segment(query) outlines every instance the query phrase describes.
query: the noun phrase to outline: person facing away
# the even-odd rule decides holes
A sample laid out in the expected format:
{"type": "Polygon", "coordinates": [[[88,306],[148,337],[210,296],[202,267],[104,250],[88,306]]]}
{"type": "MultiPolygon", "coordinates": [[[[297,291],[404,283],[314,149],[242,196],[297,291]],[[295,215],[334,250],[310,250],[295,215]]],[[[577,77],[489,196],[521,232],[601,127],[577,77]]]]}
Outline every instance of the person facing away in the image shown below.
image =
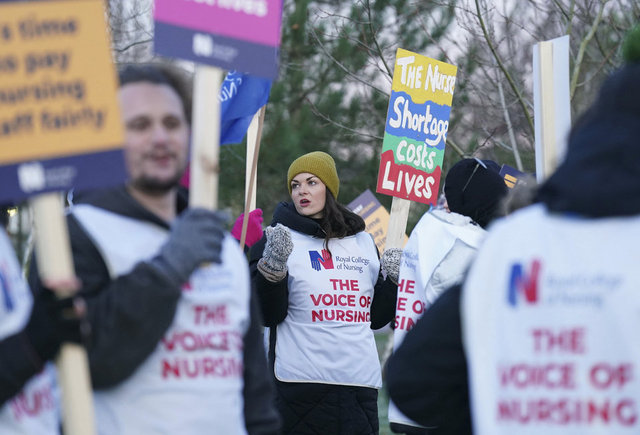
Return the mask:
{"type": "MultiPolygon", "coordinates": [[[[438,422],[445,433],[456,434],[635,434],[640,432],[640,378],[637,374],[640,349],[636,334],[640,327],[640,304],[637,241],[640,237],[640,89],[640,49],[622,68],[606,78],[593,105],[577,120],[570,132],[565,160],[540,187],[533,205],[519,210],[492,226],[463,284],[446,291],[424,315],[389,362],[389,391],[394,400],[405,402],[405,412],[424,424],[438,422]],[[399,373],[415,371],[411,384],[399,373]]],[[[635,28],[635,48],[640,47],[640,27],[635,28]]]]}
{"type": "Polygon", "coordinates": [[[384,259],[387,278],[383,278],[377,248],[371,236],[366,231],[363,219],[337,202],[340,184],[334,160],[328,153],[316,151],[301,156],[292,162],[287,172],[287,185],[292,201],[278,203],[264,237],[250,249],[250,264],[252,277],[257,289],[265,326],[269,327],[269,363],[276,380],[277,406],[283,418],[284,433],[292,434],[377,434],[379,429],[377,406],[377,391],[381,386],[381,373],[373,331],[388,324],[394,316],[397,285],[391,275],[397,275],[397,266],[384,259]]]}
{"type": "MultiPolygon", "coordinates": [[[[2,221],[0,227],[0,424],[0,433],[10,435],[47,435],[59,434],[61,422],[60,393],[57,380],[57,372],[51,360],[56,356],[63,342],[84,343],[86,327],[83,323],[85,310],[80,297],[70,297],[59,300],[49,288],[35,295],[31,293],[5,229],[6,210],[2,207],[2,221]]],[[[77,288],[75,282],[56,281],[55,285],[50,281],[48,287],[58,287],[77,288]]]]}
{"type": "MultiPolygon", "coordinates": [[[[461,281],[468,266],[486,233],[485,228],[501,213],[500,204],[508,189],[498,171],[499,166],[493,161],[468,158],[459,161],[448,170],[444,183],[445,202],[443,208],[434,208],[426,212],[414,228],[404,249],[399,274],[399,286],[394,333],[394,349],[398,348],[407,334],[422,315],[444,290],[461,281]]],[[[392,401],[389,412],[392,430],[397,433],[426,433],[426,431],[412,428],[420,426],[397,409],[404,404],[392,401]]],[[[398,375],[411,377],[414,373],[406,372],[398,375]]]]}
{"type": "Polygon", "coordinates": [[[125,132],[124,155],[129,178],[125,186],[93,192],[80,198],[70,209],[68,222],[76,272],[83,284],[82,293],[86,299],[94,338],[88,349],[98,430],[100,434],[142,434],[153,433],[210,434],[277,433],[279,422],[272,398],[260,333],[258,305],[252,308],[251,288],[246,260],[237,243],[225,230],[225,223],[220,213],[198,208],[188,208],[178,189],[178,183],[186,164],[189,145],[189,92],[181,76],[174,70],[162,65],[132,65],[121,69],[118,95],[125,132]]]}

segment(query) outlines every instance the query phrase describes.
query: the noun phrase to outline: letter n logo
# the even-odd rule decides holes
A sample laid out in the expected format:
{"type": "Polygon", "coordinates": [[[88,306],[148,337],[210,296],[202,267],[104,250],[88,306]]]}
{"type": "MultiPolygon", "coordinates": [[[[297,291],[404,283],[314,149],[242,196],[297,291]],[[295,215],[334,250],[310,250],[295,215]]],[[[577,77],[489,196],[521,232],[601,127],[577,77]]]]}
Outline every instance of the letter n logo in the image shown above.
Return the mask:
{"type": "Polygon", "coordinates": [[[518,294],[524,296],[524,300],[530,304],[537,302],[538,298],[538,283],[539,273],[541,265],[539,260],[532,260],[530,271],[528,275],[524,272],[522,264],[517,263],[513,265],[511,269],[510,282],[508,292],[508,301],[511,306],[516,306],[517,304],[518,294]]]}
{"type": "Polygon", "coordinates": [[[331,255],[329,251],[322,249],[322,255],[316,251],[309,251],[310,258],[313,269],[317,271],[321,271],[321,265],[325,269],[333,269],[334,267],[331,255]]]}

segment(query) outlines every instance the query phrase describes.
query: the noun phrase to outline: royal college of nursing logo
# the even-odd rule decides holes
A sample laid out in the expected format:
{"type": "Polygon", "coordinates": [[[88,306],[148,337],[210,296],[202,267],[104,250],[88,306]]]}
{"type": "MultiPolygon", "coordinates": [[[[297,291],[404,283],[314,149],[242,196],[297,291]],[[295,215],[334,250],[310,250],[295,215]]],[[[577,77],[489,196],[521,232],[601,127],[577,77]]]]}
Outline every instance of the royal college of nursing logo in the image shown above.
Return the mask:
{"type": "Polygon", "coordinates": [[[333,260],[329,251],[323,249],[320,254],[318,251],[309,251],[309,254],[312,268],[317,271],[321,271],[321,267],[325,269],[325,270],[334,268],[333,260]]]}
{"type": "Polygon", "coordinates": [[[507,297],[509,305],[516,307],[519,299],[527,304],[535,304],[538,300],[538,292],[539,276],[541,265],[540,261],[536,259],[531,262],[528,273],[524,269],[523,265],[519,263],[513,264],[511,268],[509,284],[507,297]]]}

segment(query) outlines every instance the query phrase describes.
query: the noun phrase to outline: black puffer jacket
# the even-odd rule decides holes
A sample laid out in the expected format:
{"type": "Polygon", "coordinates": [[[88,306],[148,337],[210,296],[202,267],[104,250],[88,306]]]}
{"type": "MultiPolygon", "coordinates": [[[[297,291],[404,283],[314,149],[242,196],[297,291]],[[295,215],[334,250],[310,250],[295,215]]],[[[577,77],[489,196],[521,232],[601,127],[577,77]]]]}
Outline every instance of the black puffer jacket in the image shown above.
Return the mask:
{"type": "MultiPolygon", "coordinates": [[[[277,405],[283,419],[284,433],[301,434],[369,435],[378,433],[377,390],[372,388],[314,383],[298,383],[282,382],[275,380],[278,392],[277,405]]],[[[274,327],[283,321],[287,315],[289,290],[286,278],[279,282],[273,283],[265,279],[257,269],[257,264],[263,253],[266,241],[265,236],[250,249],[250,261],[251,275],[256,288],[265,326],[274,327]]],[[[384,279],[381,272],[374,289],[374,296],[371,307],[371,329],[378,329],[386,325],[394,318],[397,287],[390,279],[384,279]]],[[[280,223],[296,231],[320,238],[324,238],[324,232],[317,221],[300,215],[296,211],[293,204],[281,202],[275,209],[271,226],[280,223]]],[[[275,356],[275,338],[276,328],[271,328],[269,352],[269,365],[273,374],[275,356]]]]}

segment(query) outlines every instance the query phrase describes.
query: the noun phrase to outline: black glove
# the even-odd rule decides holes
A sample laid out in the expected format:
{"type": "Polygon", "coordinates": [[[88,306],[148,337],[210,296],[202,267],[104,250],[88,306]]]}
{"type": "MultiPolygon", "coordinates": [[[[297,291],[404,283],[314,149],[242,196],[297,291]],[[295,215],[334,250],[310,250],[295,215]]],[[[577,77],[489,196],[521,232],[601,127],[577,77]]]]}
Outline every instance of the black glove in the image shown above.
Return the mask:
{"type": "Polygon", "coordinates": [[[79,295],[58,299],[51,289],[43,288],[34,297],[34,301],[30,318],[25,328],[26,335],[43,362],[52,358],[57,354],[60,346],[63,342],[72,342],[87,345],[90,335],[90,326],[86,316],[86,306],[84,300],[79,295]]]}
{"type": "Polygon", "coordinates": [[[184,212],[175,222],[172,227],[169,239],[162,247],[158,256],[151,260],[151,264],[166,274],[179,285],[186,283],[194,270],[205,263],[221,263],[222,242],[224,238],[226,218],[224,214],[200,208],[192,208],[184,212]]]}

